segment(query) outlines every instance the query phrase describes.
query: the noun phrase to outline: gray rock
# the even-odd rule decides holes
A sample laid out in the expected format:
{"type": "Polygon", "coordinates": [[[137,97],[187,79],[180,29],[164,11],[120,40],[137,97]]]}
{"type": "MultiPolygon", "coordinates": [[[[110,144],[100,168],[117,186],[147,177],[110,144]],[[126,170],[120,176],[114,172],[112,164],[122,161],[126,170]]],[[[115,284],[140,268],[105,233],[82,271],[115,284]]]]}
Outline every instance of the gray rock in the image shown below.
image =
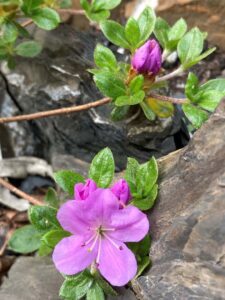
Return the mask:
{"type": "Polygon", "coordinates": [[[4,282],[0,290],[0,299],[3,300],[60,300],[58,295],[59,289],[63,281],[63,277],[56,271],[52,263],[50,258],[26,257],[20,257],[16,262],[11,269],[9,273],[9,278],[4,280],[4,282]]]}
{"type": "Polygon", "coordinates": [[[139,278],[133,285],[139,299],[177,299],[181,300],[192,299],[217,300],[225,298],[225,190],[225,105],[223,101],[218,110],[202,128],[196,132],[193,139],[187,147],[174,154],[169,155],[160,161],[161,179],[159,198],[156,205],[150,214],[151,230],[153,241],[150,255],[153,265],[148,274],[139,278]]]}

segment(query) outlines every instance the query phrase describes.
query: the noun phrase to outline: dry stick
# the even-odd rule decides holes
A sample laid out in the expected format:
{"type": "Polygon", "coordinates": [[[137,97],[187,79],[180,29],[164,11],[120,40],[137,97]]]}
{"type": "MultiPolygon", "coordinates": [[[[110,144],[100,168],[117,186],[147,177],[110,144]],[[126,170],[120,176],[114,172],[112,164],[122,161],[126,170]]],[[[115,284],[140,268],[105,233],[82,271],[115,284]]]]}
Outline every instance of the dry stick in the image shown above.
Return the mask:
{"type": "Polygon", "coordinates": [[[57,11],[60,13],[68,13],[72,15],[85,15],[85,11],[83,10],[69,9],[58,9],[57,11]]]}
{"type": "Polygon", "coordinates": [[[22,27],[26,27],[33,23],[33,20],[31,19],[29,19],[27,20],[22,23],[21,24],[22,27]]]}
{"type": "Polygon", "coordinates": [[[151,97],[158,100],[166,102],[169,102],[175,104],[185,104],[189,103],[189,100],[185,98],[183,99],[174,98],[166,96],[153,93],[151,93],[150,92],[149,97],[151,97]]]}
{"type": "Polygon", "coordinates": [[[37,199],[31,196],[20,190],[2,178],[0,178],[0,185],[1,185],[6,188],[20,197],[22,197],[22,198],[27,200],[29,202],[34,205],[43,205],[43,203],[37,199]]]}
{"type": "Polygon", "coordinates": [[[52,110],[40,112],[24,115],[1,118],[0,119],[0,124],[5,123],[15,122],[32,120],[39,119],[46,117],[55,116],[73,113],[76,112],[83,111],[96,107],[104,105],[111,102],[111,98],[104,98],[102,99],[97,101],[82,105],[69,107],[67,108],[63,108],[52,110]]]}

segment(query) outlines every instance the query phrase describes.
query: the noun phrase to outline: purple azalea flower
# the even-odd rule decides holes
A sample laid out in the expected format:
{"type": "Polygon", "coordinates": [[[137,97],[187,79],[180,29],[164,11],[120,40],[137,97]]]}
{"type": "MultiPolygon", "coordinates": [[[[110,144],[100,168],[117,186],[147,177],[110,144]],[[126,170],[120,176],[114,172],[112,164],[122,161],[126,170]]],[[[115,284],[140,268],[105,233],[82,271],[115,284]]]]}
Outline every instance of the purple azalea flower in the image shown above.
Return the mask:
{"type": "Polygon", "coordinates": [[[125,179],[120,179],[112,186],[111,190],[118,199],[122,207],[128,203],[132,198],[129,186],[125,179]]]}
{"type": "Polygon", "coordinates": [[[75,199],[78,200],[85,200],[90,194],[90,193],[94,192],[97,188],[97,186],[95,182],[91,179],[87,179],[85,182],[85,184],[81,183],[76,184],[74,188],[75,195],[75,199]]]}
{"type": "Polygon", "coordinates": [[[160,46],[156,40],[152,39],[152,40],[147,41],[143,46],[136,50],[136,51],[132,59],[132,65],[133,67],[138,73],[143,74],[149,74],[151,73],[155,75],[158,73],[161,67],[162,62],[162,58],[160,46]]]}
{"type": "Polygon", "coordinates": [[[60,272],[70,276],[82,271],[94,263],[102,275],[114,286],[122,286],[128,283],[135,275],[137,271],[137,263],[134,254],[123,242],[137,242],[143,239],[149,231],[149,222],[146,215],[137,208],[130,205],[123,209],[119,209],[119,202],[115,195],[108,189],[97,189],[84,201],[79,201],[75,200],[66,202],[58,211],[57,218],[64,229],[73,235],[62,239],[56,246],[53,253],[53,260],[56,267],[60,272]]]}

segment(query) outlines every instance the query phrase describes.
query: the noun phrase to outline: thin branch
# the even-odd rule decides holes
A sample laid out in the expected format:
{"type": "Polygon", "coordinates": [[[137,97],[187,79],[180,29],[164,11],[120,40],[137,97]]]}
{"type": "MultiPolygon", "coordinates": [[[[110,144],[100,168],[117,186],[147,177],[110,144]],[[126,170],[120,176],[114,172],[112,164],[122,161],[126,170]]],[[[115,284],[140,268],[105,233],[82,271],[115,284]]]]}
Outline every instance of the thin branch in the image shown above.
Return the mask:
{"type": "Polygon", "coordinates": [[[29,19],[27,20],[22,23],[21,22],[21,26],[25,28],[26,27],[33,23],[33,20],[31,19],[29,19]]]}
{"type": "Polygon", "coordinates": [[[83,10],[69,9],[58,9],[57,11],[60,13],[68,13],[72,15],[85,15],[85,11],[83,10]]]}
{"type": "Polygon", "coordinates": [[[31,196],[20,190],[2,178],[0,178],[0,185],[1,185],[17,195],[22,198],[26,200],[32,204],[35,205],[43,205],[43,203],[37,199],[31,196]]]}
{"type": "Polygon", "coordinates": [[[171,73],[168,74],[164,76],[160,77],[156,79],[156,83],[168,80],[173,78],[179,75],[183,74],[184,71],[181,65],[180,67],[171,73]]]}
{"type": "Polygon", "coordinates": [[[0,118],[0,124],[7,123],[25,121],[39,119],[46,117],[57,116],[66,114],[70,114],[76,112],[84,111],[93,108],[104,105],[111,102],[111,98],[104,98],[102,99],[97,101],[82,105],[69,107],[52,110],[40,112],[24,115],[14,116],[10,117],[0,118]]]}
{"type": "Polygon", "coordinates": [[[149,96],[153,98],[161,101],[168,102],[175,104],[185,104],[189,103],[189,100],[185,98],[183,99],[174,98],[166,96],[153,93],[152,94],[151,92],[149,96]]]}

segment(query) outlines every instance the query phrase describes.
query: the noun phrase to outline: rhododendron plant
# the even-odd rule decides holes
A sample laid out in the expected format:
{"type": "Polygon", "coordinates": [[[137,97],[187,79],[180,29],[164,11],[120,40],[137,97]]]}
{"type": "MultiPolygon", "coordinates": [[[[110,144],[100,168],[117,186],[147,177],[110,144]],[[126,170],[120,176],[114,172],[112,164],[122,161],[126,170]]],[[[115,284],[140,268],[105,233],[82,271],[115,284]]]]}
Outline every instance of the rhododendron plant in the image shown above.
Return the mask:
{"type": "Polygon", "coordinates": [[[67,275],[73,275],[82,271],[94,263],[94,265],[107,280],[114,286],[122,286],[128,283],[134,277],[137,272],[137,264],[135,256],[132,252],[123,242],[137,242],[143,239],[148,232],[149,228],[149,223],[146,215],[134,206],[130,205],[120,211],[118,198],[108,189],[98,189],[93,192],[83,201],[76,200],[67,202],[58,210],[57,218],[63,229],[70,232],[72,236],[63,239],[57,244],[53,253],[53,260],[58,270],[67,275]]]}

